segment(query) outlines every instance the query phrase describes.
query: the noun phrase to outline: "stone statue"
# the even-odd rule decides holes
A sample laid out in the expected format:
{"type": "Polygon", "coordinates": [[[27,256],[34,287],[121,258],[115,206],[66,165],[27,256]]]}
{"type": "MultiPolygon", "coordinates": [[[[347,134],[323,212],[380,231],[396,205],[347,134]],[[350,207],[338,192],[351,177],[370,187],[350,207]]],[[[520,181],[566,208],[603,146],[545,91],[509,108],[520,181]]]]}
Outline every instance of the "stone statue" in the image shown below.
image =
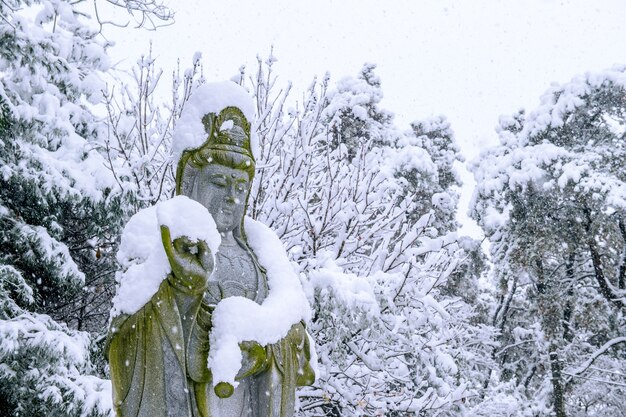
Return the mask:
{"type": "Polygon", "coordinates": [[[222,240],[214,259],[204,242],[193,242],[183,237],[172,241],[167,227],[161,227],[163,243],[172,271],[161,284],[157,292],[143,308],[131,315],[121,315],[112,319],[108,350],[115,410],[118,417],[271,417],[294,415],[295,387],[313,383],[314,375],[309,363],[310,351],[308,336],[302,323],[295,324],[284,339],[264,347],[253,341],[240,343],[243,359],[237,379],[240,384],[235,388],[223,382],[215,386],[207,365],[212,312],[218,302],[225,297],[242,296],[261,304],[268,293],[268,282],[265,270],[247,243],[243,222],[248,196],[255,171],[255,163],[250,144],[250,123],[237,107],[228,107],[217,113],[206,114],[201,120],[209,137],[200,148],[185,151],[178,164],[176,179],[177,193],[187,196],[205,206],[213,217],[222,240]]]}

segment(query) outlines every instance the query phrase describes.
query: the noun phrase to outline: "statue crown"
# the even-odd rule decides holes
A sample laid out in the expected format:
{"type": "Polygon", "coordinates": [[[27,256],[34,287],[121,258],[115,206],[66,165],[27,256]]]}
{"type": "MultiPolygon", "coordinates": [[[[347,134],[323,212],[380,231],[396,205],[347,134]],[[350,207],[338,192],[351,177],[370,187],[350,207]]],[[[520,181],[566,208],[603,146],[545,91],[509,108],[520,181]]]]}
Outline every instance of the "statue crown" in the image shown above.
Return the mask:
{"type": "Polygon", "coordinates": [[[202,153],[210,152],[214,150],[226,152],[233,152],[245,155],[255,161],[251,147],[250,130],[250,124],[245,117],[242,111],[235,107],[227,107],[221,111],[218,116],[214,113],[209,113],[203,116],[202,120],[205,130],[208,135],[205,142],[199,150],[202,153]]]}

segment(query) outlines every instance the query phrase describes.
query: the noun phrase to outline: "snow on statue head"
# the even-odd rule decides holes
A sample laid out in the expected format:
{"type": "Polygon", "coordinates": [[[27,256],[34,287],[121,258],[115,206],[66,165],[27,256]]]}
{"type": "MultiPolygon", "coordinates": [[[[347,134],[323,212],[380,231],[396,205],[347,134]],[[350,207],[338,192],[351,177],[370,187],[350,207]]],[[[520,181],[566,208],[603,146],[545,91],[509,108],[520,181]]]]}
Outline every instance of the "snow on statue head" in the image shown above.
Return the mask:
{"type": "MultiPolygon", "coordinates": [[[[254,105],[251,97],[244,88],[230,81],[207,83],[200,85],[192,94],[185,106],[174,132],[173,151],[175,162],[178,162],[185,151],[197,149],[205,145],[208,139],[204,121],[204,117],[209,114],[213,114],[216,119],[224,109],[231,107],[238,109],[248,125],[248,134],[250,133],[249,124],[254,118],[254,105]]],[[[212,126],[213,132],[225,129],[229,126],[228,119],[222,118],[222,124],[212,126]]],[[[256,151],[256,143],[251,143],[250,149],[256,151]]]]}
{"type": "MultiPolygon", "coordinates": [[[[194,91],[185,107],[174,133],[174,157],[178,160],[176,175],[176,195],[185,195],[204,204],[214,216],[219,228],[228,228],[229,219],[220,220],[220,216],[228,211],[218,207],[212,209],[211,204],[217,204],[214,194],[219,192],[219,188],[232,185],[226,184],[216,184],[206,176],[216,165],[222,174],[232,171],[248,174],[234,180],[234,186],[239,188],[239,194],[234,197],[237,206],[241,207],[240,212],[234,213],[238,220],[234,231],[236,235],[240,235],[242,221],[251,184],[254,176],[255,168],[254,144],[250,124],[254,114],[252,100],[244,88],[232,82],[203,84],[194,91]],[[207,188],[211,188],[211,199],[207,188]]],[[[231,181],[230,177],[235,174],[229,174],[227,180],[231,181]]]]}

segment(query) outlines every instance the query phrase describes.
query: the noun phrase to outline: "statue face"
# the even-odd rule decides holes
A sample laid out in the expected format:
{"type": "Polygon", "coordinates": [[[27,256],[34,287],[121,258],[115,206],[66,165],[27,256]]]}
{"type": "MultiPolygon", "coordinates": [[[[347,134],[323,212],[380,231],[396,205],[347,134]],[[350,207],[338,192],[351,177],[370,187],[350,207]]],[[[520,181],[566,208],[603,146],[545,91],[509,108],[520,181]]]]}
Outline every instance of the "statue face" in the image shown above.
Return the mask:
{"type": "Polygon", "coordinates": [[[244,171],[214,164],[209,164],[201,169],[195,181],[193,192],[191,198],[199,202],[205,206],[214,218],[217,228],[220,233],[230,232],[240,225],[245,211],[246,198],[250,185],[248,173],[244,171]]]}

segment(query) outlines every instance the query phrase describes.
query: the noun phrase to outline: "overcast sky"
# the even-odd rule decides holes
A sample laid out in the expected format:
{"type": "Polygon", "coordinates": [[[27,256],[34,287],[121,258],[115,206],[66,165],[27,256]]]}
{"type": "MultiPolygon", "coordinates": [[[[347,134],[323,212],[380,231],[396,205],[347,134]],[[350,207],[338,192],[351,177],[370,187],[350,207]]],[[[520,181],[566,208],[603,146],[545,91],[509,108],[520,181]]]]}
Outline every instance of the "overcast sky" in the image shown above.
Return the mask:
{"type": "MultiPolygon", "coordinates": [[[[277,58],[276,71],[280,81],[292,81],[297,92],[307,87],[314,75],[322,76],[327,70],[335,80],[346,75],[356,75],[364,62],[376,62],[383,85],[384,98],[382,106],[396,114],[396,125],[407,129],[410,121],[438,114],[448,116],[464,154],[470,160],[483,148],[498,142],[494,129],[500,114],[509,114],[522,107],[530,110],[538,104],[539,98],[552,82],[566,82],[576,74],[607,68],[615,64],[626,63],[626,0],[517,0],[426,1],[412,0],[321,0],[311,1],[289,0],[188,0],[176,2],[169,0],[176,13],[176,22],[155,32],[140,30],[107,31],[118,44],[109,52],[120,68],[130,67],[152,42],[158,65],[169,74],[180,57],[182,69],[190,66],[193,53],[202,52],[206,79],[211,81],[229,79],[243,63],[253,70],[256,55],[267,56],[272,45],[277,58]]],[[[462,204],[466,205],[471,191],[470,179],[466,178],[467,187],[462,204]]]]}

